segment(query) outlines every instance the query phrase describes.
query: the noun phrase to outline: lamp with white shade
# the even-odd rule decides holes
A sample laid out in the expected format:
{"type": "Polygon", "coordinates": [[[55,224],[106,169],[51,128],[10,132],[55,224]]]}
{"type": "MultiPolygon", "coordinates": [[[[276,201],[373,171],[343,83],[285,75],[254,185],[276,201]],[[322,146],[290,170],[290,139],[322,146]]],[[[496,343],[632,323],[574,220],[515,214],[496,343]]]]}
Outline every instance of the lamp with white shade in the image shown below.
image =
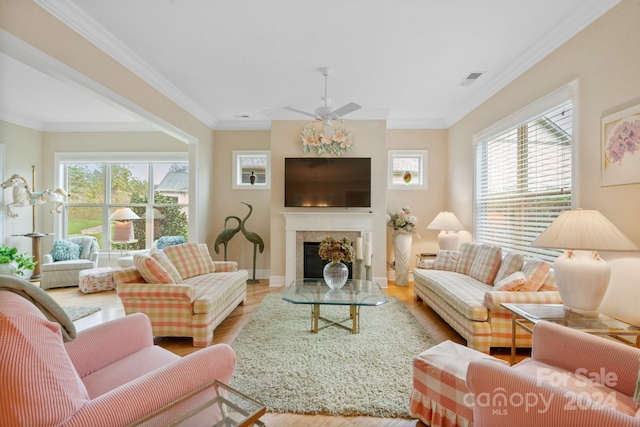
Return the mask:
{"type": "Polygon", "coordinates": [[[598,317],[599,308],[608,287],[610,275],[610,265],[602,259],[596,251],[636,251],[640,249],[597,210],[576,209],[564,211],[532,242],[532,246],[566,250],[553,263],[557,286],[565,309],[589,317],[598,317]]]}
{"type": "Polygon", "coordinates": [[[141,218],[129,208],[119,208],[110,216],[109,220],[115,221],[113,241],[116,242],[125,242],[135,240],[134,234],[133,221],[141,218]]]}
{"type": "Polygon", "coordinates": [[[465,229],[453,212],[444,211],[439,213],[436,217],[426,228],[429,229],[442,230],[438,236],[439,249],[443,250],[457,250],[459,245],[459,236],[456,232],[465,229]]]}

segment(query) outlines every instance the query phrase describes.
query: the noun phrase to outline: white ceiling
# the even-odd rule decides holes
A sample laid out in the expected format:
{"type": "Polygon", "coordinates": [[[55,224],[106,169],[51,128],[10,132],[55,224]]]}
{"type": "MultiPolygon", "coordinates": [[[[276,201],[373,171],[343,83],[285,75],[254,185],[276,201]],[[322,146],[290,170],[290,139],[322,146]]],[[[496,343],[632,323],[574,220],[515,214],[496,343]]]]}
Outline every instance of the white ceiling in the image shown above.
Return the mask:
{"type": "MultiPolygon", "coordinates": [[[[387,119],[389,127],[448,127],[619,2],[619,0],[412,0],[390,1],[354,0],[325,0],[317,3],[306,0],[135,0],[35,0],[37,2],[214,129],[268,128],[271,119],[307,119],[303,116],[281,109],[287,105],[311,112],[323,103],[324,79],[318,68],[326,65],[334,69],[329,79],[329,95],[335,108],[352,101],[363,107],[346,117],[356,119],[387,119]],[[485,73],[470,86],[459,85],[470,72],[485,73]]],[[[40,62],[24,61],[0,42],[0,119],[44,130],[145,126],[144,119],[124,102],[108,100],[69,78],[62,79],[40,62]]]]}

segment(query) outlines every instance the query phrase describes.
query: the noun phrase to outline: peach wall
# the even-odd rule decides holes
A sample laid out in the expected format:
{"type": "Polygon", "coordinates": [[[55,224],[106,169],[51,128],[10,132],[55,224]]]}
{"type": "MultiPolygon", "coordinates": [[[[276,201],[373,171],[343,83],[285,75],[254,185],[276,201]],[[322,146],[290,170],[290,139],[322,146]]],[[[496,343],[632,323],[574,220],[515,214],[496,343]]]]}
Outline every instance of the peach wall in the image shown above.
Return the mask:
{"type": "MultiPolygon", "coordinates": [[[[219,260],[223,260],[224,246],[219,246],[220,254],[216,254],[213,243],[218,235],[224,228],[224,219],[231,215],[243,218],[247,215],[249,210],[242,202],[250,203],[254,209],[246,224],[246,229],[256,233],[264,240],[265,248],[263,253],[257,252],[256,259],[256,279],[268,278],[271,261],[271,228],[269,224],[271,199],[271,190],[232,190],[232,178],[233,150],[270,150],[271,139],[269,131],[215,131],[215,163],[211,163],[215,167],[210,167],[211,191],[210,208],[206,219],[211,224],[207,238],[213,258],[219,260]]],[[[247,269],[251,278],[253,274],[253,245],[241,233],[237,233],[235,237],[229,242],[227,250],[228,260],[238,261],[240,269],[247,269]]],[[[226,228],[235,228],[236,222],[231,219],[226,228]]]]}
{"type": "MultiPolygon", "coordinates": [[[[637,24],[640,8],[640,0],[623,0],[621,3],[451,127],[448,131],[449,157],[449,208],[457,213],[463,224],[471,229],[473,210],[473,157],[472,136],[478,132],[576,78],[579,78],[579,97],[575,112],[578,116],[578,127],[575,131],[579,152],[577,162],[580,175],[574,192],[581,208],[598,209],[640,247],[640,184],[611,187],[600,187],[600,121],[603,116],[640,103],[640,56],[635,54],[640,36],[640,28],[637,24]]],[[[640,325],[640,313],[635,306],[638,302],[619,298],[605,300],[603,307],[608,313],[633,319],[640,325]]],[[[638,288],[638,283],[623,271],[612,271],[615,279],[611,281],[610,294],[622,295],[638,288]]],[[[638,258],[638,253],[631,253],[630,258],[638,258]]],[[[640,259],[637,259],[636,270],[640,267],[640,259]]]]}

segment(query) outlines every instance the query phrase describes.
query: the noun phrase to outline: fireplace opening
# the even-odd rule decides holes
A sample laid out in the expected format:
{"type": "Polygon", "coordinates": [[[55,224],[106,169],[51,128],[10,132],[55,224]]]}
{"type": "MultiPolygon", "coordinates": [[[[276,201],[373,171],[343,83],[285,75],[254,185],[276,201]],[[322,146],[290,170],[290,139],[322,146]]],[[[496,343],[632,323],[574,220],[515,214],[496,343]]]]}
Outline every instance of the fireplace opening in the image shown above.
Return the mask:
{"type": "MultiPolygon", "coordinates": [[[[323,278],[323,267],[329,262],[321,259],[318,253],[320,242],[303,242],[303,278],[323,278]]],[[[349,273],[348,278],[352,280],[352,263],[343,262],[348,267],[349,273]]]]}

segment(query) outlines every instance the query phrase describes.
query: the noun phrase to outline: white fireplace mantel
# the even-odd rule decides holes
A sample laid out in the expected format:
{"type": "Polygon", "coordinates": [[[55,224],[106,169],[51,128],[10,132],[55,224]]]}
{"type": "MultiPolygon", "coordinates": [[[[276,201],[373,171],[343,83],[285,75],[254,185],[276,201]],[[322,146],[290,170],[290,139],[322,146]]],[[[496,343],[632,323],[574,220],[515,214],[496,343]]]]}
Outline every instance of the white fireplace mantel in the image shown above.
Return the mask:
{"type": "Polygon", "coordinates": [[[363,233],[372,231],[374,213],[345,212],[280,212],[286,218],[285,228],[286,234],[285,241],[286,263],[286,284],[292,283],[296,276],[296,233],[306,231],[350,231],[363,233]]]}

